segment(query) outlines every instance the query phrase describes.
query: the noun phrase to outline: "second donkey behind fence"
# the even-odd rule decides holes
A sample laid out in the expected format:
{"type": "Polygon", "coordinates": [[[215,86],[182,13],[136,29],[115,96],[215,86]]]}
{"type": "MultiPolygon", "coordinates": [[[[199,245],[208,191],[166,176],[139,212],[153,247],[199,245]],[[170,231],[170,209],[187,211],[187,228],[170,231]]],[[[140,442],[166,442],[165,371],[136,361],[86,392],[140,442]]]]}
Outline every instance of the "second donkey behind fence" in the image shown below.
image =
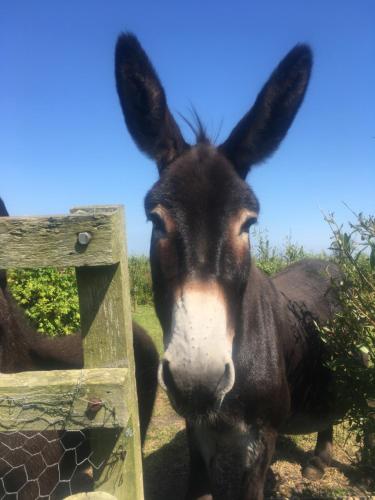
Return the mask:
{"type": "MultiPolygon", "coordinates": [[[[76,432],[67,433],[62,437],[60,433],[48,431],[43,433],[26,432],[22,433],[0,433],[0,496],[8,495],[12,492],[18,492],[18,500],[28,500],[46,495],[52,498],[61,498],[71,492],[86,491],[92,489],[92,479],[87,472],[88,464],[85,460],[90,452],[88,443],[83,434],[76,432]]],[[[79,333],[53,339],[44,336],[36,331],[29,323],[22,309],[17,305],[8,289],[6,271],[0,269],[0,373],[15,373],[23,371],[61,369],[78,369],[83,367],[83,355],[81,337],[79,333]]],[[[145,330],[133,322],[133,340],[141,437],[143,445],[151,416],[156,394],[159,357],[153,342],[145,330]]],[[[9,215],[0,197],[0,217],[9,215]]]]}

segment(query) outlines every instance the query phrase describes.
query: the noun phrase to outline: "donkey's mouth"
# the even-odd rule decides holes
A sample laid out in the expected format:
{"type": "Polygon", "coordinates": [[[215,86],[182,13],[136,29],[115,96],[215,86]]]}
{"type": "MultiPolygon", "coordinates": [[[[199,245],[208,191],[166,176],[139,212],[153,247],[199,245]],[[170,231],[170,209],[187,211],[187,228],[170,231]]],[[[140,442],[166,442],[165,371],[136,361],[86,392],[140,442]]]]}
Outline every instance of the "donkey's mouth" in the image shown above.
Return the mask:
{"type": "Polygon", "coordinates": [[[181,416],[190,420],[197,419],[207,418],[220,411],[226,392],[222,390],[222,381],[220,380],[216,390],[213,391],[203,384],[197,383],[194,384],[187,380],[184,384],[177,384],[173,375],[170,369],[170,365],[168,361],[164,360],[160,363],[159,370],[159,381],[161,385],[166,392],[175,411],[181,416]]]}
{"type": "Polygon", "coordinates": [[[190,421],[203,421],[210,420],[210,421],[219,415],[224,398],[219,399],[209,398],[205,392],[206,391],[200,392],[200,391],[184,395],[184,396],[172,394],[170,390],[166,392],[173,408],[180,416],[190,421]]]}

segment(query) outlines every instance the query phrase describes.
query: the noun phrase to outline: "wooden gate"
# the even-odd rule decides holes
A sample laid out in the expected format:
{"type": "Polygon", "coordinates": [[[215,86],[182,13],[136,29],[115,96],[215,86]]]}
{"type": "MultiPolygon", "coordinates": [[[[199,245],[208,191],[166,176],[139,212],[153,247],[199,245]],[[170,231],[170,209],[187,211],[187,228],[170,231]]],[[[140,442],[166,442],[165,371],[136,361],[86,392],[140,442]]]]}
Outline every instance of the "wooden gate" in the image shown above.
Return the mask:
{"type": "Polygon", "coordinates": [[[94,471],[95,489],[112,494],[118,499],[143,500],[143,486],[138,411],[135,381],[132,330],[125,234],[124,209],[120,206],[93,206],[73,208],[68,216],[34,217],[12,217],[0,218],[0,269],[47,267],[75,267],[76,271],[81,317],[81,326],[84,354],[84,369],[42,372],[25,372],[17,374],[0,374],[0,431],[42,431],[46,429],[61,430],[73,430],[90,429],[90,437],[93,453],[91,461],[99,466],[94,471]],[[22,420],[16,417],[20,414],[20,398],[22,394],[22,420]]]}

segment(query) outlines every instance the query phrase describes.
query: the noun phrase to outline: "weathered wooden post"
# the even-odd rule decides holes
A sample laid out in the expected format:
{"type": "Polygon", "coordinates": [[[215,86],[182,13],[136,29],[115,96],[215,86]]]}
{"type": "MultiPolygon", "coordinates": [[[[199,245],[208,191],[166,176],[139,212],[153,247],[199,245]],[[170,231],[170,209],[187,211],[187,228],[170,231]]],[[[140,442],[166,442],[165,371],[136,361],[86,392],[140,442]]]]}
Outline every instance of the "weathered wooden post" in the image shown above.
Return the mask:
{"type": "Polygon", "coordinates": [[[94,477],[98,489],[114,493],[119,499],[125,497],[120,490],[126,491],[127,498],[140,498],[144,496],[140,489],[142,484],[138,410],[135,384],[131,313],[128,270],[126,250],[124,212],[122,207],[73,208],[72,214],[94,215],[98,211],[104,211],[112,216],[112,250],[118,259],[117,263],[105,266],[76,268],[81,317],[81,327],[83,339],[85,368],[128,368],[130,375],[124,397],[128,402],[129,422],[125,429],[103,431],[99,430],[91,430],[91,438],[94,454],[91,460],[98,465],[103,463],[102,467],[94,471],[94,477]],[[118,457],[118,464],[113,461],[113,457],[118,457]],[[132,477],[138,477],[135,482],[132,477]]]}
{"type": "Polygon", "coordinates": [[[127,258],[125,247],[124,210],[119,206],[98,206],[72,209],[69,216],[46,217],[0,218],[0,269],[55,266],[76,268],[84,352],[84,370],[76,370],[24,373],[0,376],[0,432],[33,430],[42,431],[47,429],[64,430],[90,429],[93,454],[90,461],[96,465],[94,472],[95,489],[114,495],[119,500],[143,500],[143,487],[137,399],[135,383],[127,258]],[[16,420],[22,405],[22,422],[16,420]],[[44,405],[54,409],[46,414],[44,405]]]}

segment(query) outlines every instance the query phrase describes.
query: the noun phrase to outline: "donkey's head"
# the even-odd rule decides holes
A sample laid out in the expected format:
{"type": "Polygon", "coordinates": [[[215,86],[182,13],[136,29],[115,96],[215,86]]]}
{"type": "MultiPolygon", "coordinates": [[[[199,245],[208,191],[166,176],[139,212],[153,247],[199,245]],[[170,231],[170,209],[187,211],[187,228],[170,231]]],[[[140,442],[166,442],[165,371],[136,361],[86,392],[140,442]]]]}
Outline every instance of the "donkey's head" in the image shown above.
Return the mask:
{"type": "Polygon", "coordinates": [[[237,125],[224,143],[217,147],[211,145],[199,126],[196,145],[191,146],[186,143],[167,105],[164,90],[152,65],[136,38],[127,33],[119,38],[116,50],[116,74],[117,88],[128,129],[139,148],[157,162],[160,178],[147,194],[145,201],[146,214],[153,224],[151,247],[151,260],[155,305],[164,333],[165,353],[160,367],[159,378],[162,385],[166,387],[178,411],[186,416],[203,414],[218,407],[235,382],[235,371],[232,359],[232,346],[250,266],[249,228],[257,219],[259,208],[258,200],[244,179],[253,165],[262,161],[274,152],[286,134],[303,99],[310,75],[312,57],[310,49],[304,45],[298,45],[283,59],[259,94],[253,106],[237,125]]]}

